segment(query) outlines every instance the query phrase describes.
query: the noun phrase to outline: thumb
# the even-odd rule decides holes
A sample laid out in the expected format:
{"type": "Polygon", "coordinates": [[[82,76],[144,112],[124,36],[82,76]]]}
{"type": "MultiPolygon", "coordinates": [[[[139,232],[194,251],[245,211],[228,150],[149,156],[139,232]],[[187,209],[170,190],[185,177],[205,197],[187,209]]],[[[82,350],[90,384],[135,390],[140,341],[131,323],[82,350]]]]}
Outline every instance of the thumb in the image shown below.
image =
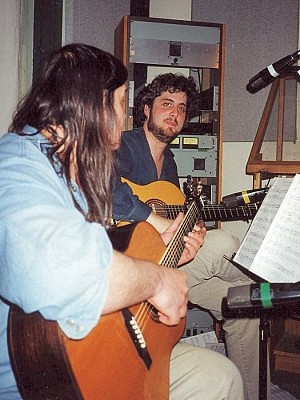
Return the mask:
{"type": "Polygon", "coordinates": [[[184,215],[181,211],[177,216],[172,222],[166,230],[165,232],[172,232],[172,233],[176,231],[180,225],[183,219],[184,215]]]}

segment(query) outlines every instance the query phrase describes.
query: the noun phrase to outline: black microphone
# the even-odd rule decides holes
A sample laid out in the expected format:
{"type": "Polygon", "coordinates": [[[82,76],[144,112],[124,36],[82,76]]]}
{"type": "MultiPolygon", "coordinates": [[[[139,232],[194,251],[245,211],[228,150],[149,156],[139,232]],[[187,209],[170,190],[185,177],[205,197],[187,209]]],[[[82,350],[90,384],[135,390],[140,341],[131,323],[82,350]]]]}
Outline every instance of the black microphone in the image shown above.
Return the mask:
{"type": "Polygon", "coordinates": [[[268,85],[278,77],[278,76],[286,71],[286,68],[294,63],[299,59],[300,55],[300,50],[297,50],[296,52],[281,59],[277,61],[270,65],[266,68],[261,71],[249,80],[249,82],[246,86],[246,90],[252,94],[257,92],[268,85]]]}
{"type": "Polygon", "coordinates": [[[235,287],[228,288],[227,299],[227,304],[229,309],[236,309],[253,307],[264,308],[271,308],[275,305],[281,303],[292,303],[300,301],[300,282],[294,283],[275,283],[264,282],[260,283],[256,283],[235,287]]]}
{"type": "Polygon", "coordinates": [[[243,191],[224,196],[222,199],[222,204],[227,208],[233,208],[241,205],[245,205],[249,204],[262,202],[268,190],[268,188],[260,188],[260,189],[243,191]]]}

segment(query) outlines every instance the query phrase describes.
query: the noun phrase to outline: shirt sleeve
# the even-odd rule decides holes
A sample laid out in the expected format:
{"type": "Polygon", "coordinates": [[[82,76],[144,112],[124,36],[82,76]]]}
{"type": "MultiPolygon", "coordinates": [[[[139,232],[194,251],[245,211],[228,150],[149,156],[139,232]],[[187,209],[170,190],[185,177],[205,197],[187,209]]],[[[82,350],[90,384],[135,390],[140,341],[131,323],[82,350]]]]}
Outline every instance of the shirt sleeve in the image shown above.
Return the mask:
{"type": "Polygon", "coordinates": [[[142,221],[147,219],[151,212],[151,207],[139,200],[138,196],[134,195],[129,185],[121,181],[121,177],[126,177],[131,176],[132,171],[134,168],[134,164],[133,155],[126,142],[122,140],[121,146],[116,153],[117,159],[117,175],[114,180],[113,185],[113,218],[117,220],[134,221],[142,221]]]}
{"type": "Polygon", "coordinates": [[[113,198],[113,217],[115,220],[132,221],[142,221],[146,220],[149,216],[151,212],[151,207],[139,200],[138,196],[134,195],[130,186],[126,183],[121,181],[120,176],[117,176],[114,181],[113,198]]]}
{"type": "Polygon", "coordinates": [[[84,217],[76,208],[63,180],[58,177],[46,157],[33,145],[24,147],[19,139],[14,144],[0,145],[0,239],[2,250],[0,261],[0,295],[9,302],[16,304],[28,313],[38,311],[47,319],[57,321],[66,335],[74,339],[84,338],[98,322],[107,296],[108,288],[108,280],[107,276],[112,256],[112,246],[106,231],[100,224],[87,222],[84,217]]]}

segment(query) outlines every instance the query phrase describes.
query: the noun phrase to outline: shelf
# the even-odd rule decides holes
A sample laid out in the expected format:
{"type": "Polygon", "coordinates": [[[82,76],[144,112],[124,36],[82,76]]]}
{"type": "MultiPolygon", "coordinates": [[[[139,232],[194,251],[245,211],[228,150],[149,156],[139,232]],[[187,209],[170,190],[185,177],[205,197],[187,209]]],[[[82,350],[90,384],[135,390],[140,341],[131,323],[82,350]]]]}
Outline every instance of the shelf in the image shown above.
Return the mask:
{"type": "Polygon", "coordinates": [[[300,339],[299,335],[287,333],[285,333],[274,350],[275,362],[275,370],[279,370],[288,371],[295,373],[300,373],[300,339]]]}

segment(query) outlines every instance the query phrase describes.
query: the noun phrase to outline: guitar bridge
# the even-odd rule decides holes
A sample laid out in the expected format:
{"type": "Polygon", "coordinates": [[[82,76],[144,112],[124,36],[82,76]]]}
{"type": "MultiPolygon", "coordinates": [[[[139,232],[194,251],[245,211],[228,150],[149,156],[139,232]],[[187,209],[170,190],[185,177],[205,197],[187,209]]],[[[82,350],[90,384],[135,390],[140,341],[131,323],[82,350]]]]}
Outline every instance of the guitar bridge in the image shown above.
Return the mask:
{"type": "Polygon", "coordinates": [[[151,368],[152,360],[148,351],[146,342],[137,322],[130,310],[126,308],[121,310],[123,317],[124,317],[125,325],[133,343],[140,357],[143,361],[148,370],[151,368]]]}

